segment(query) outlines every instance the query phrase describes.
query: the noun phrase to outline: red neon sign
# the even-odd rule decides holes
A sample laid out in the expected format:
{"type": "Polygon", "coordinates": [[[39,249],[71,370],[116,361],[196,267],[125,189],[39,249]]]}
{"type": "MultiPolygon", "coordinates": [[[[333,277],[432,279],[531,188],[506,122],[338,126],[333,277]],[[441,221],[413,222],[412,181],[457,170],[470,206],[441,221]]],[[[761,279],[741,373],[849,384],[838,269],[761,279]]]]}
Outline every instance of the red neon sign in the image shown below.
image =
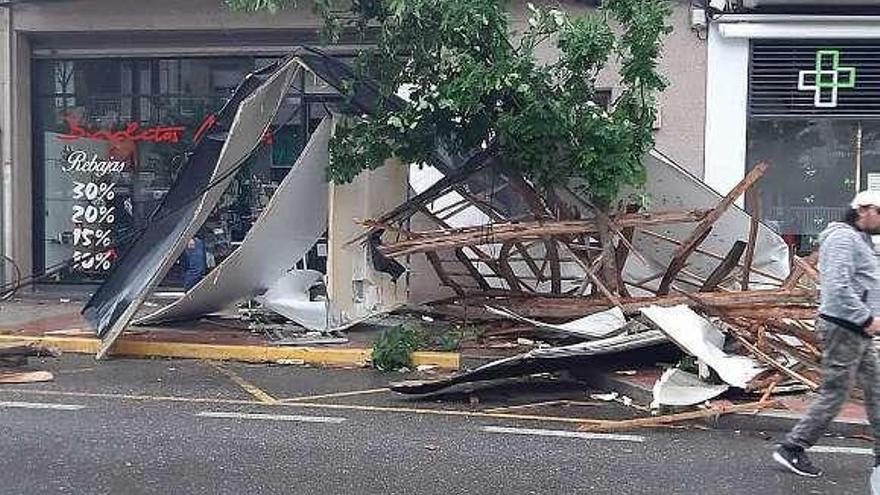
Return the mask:
{"type": "MultiPolygon", "coordinates": [[[[180,125],[172,126],[157,126],[141,129],[139,123],[128,123],[123,130],[114,131],[110,130],[89,130],[81,126],[77,117],[69,114],[63,117],[68,126],[68,133],[56,136],[56,139],[64,141],[72,141],[80,139],[86,139],[96,141],[106,141],[115,143],[126,142],[178,143],[185,132],[185,126],[180,125]]],[[[212,114],[208,114],[197,128],[192,141],[197,143],[216,122],[216,117],[212,114]]],[[[266,144],[273,144],[273,134],[271,129],[267,129],[262,138],[262,142],[266,144]]]]}
{"type": "Polygon", "coordinates": [[[63,141],[72,141],[80,139],[86,139],[98,141],[120,142],[124,141],[162,143],[178,143],[185,132],[185,126],[157,126],[142,129],[138,123],[128,123],[123,130],[114,131],[110,130],[90,130],[82,127],[76,116],[66,115],[64,119],[68,125],[68,133],[57,136],[56,138],[63,141]]]}

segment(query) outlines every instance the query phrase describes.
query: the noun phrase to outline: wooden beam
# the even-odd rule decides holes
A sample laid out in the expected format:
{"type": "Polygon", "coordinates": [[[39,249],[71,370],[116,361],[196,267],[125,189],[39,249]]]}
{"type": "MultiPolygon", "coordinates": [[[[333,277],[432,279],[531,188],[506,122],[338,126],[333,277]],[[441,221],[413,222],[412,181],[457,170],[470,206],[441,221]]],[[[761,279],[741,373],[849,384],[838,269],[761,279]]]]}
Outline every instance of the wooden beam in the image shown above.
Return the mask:
{"type": "Polygon", "coordinates": [[[491,287],[470,259],[461,248],[458,248],[453,251],[456,258],[465,268],[470,275],[476,282],[480,289],[487,291],[491,289],[491,287]]]}
{"type": "MultiPolygon", "coordinates": [[[[402,220],[422,208],[426,204],[444,195],[456,184],[463,181],[475,173],[495,163],[494,156],[498,148],[494,144],[470,157],[465,164],[453,173],[446,175],[426,190],[396,207],[392,210],[378,217],[375,221],[380,224],[387,224],[402,220]]],[[[369,236],[369,230],[348,241],[347,245],[351,245],[369,236]]]]}
{"type": "Polygon", "coordinates": [[[759,360],[765,364],[791,378],[804,384],[814,391],[819,388],[819,384],[787,368],[765,353],[736,332],[729,332],[733,337],[759,360]]]}
{"type": "Polygon", "coordinates": [[[507,242],[502,245],[497,262],[502,276],[508,285],[511,291],[516,292],[521,292],[523,287],[529,287],[518,279],[510,266],[508,258],[513,247],[513,242],[507,242]]]}
{"type": "MultiPolygon", "coordinates": [[[[485,252],[474,246],[466,246],[471,250],[472,250],[479,260],[486,264],[493,272],[503,278],[504,276],[501,269],[496,261],[489,256],[485,252]]],[[[427,218],[443,228],[452,229],[449,225],[439,219],[424,207],[421,207],[421,211],[427,218]]],[[[477,284],[482,285],[478,278],[477,284]]]]}
{"type": "MultiPolygon", "coordinates": [[[[494,224],[454,229],[448,228],[438,231],[412,233],[414,238],[382,245],[378,249],[385,255],[395,257],[422,252],[499,242],[531,240],[557,236],[579,235],[598,232],[596,222],[589,220],[573,220],[554,222],[533,222],[494,224]]],[[[699,221],[709,213],[701,210],[683,212],[666,212],[623,215],[615,220],[622,226],[645,226],[675,223],[687,223],[699,221]]],[[[370,226],[372,222],[364,219],[361,223],[370,226]]]]}
{"type": "Polygon", "coordinates": [[[747,248],[746,249],[742,272],[741,285],[742,290],[749,290],[749,286],[751,275],[751,271],[757,239],[758,230],[760,226],[759,220],[761,215],[760,206],[760,196],[757,191],[753,191],[746,195],[749,205],[748,209],[750,212],[750,225],[747,248]]]}
{"type": "MultiPolygon", "coordinates": [[[[815,317],[816,307],[815,292],[802,290],[792,291],[764,290],[754,291],[744,292],[712,292],[699,294],[699,300],[708,304],[720,311],[723,316],[764,319],[771,318],[809,319],[815,317]]],[[[524,316],[538,318],[571,319],[606,310],[617,302],[605,298],[538,295],[525,297],[499,293],[499,297],[483,300],[476,298],[468,302],[468,306],[481,307],[486,304],[490,304],[511,309],[524,316]]],[[[666,307],[684,304],[693,304],[693,295],[678,294],[655,297],[619,298],[620,305],[625,314],[637,314],[640,309],[653,305],[666,307]]]]}
{"type": "Polygon", "coordinates": [[[640,428],[664,426],[685,421],[717,417],[727,414],[739,412],[757,412],[763,409],[778,406],[776,401],[760,401],[751,403],[735,405],[715,405],[709,409],[627,420],[587,420],[577,429],[581,431],[594,432],[608,432],[630,430],[640,428]]]}
{"type": "Polygon", "coordinates": [[[736,268],[747,246],[746,242],[740,241],[736,241],[727,255],[709,276],[701,288],[699,292],[709,292],[714,291],[717,287],[727,276],[732,270],[736,268]]]}
{"type": "Polygon", "coordinates": [[[424,253],[438,276],[445,286],[449,287],[459,295],[464,295],[464,289],[452,279],[444,269],[439,257],[436,252],[428,252],[424,253]]]}
{"type": "Polygon", "coordinates": [[[761,162],[754,167],[739,184],[734,187],[705,218],[703,218],[688,238],[676,250],[667,271],[658,288],[658,294],[667,294],[671,285],[677,274],[683,267],[687,259],[691,254],[702,242],[707,236],[713,225],[741,195],[747,191],[766,171],[768,167],[767,163],[761,162]]]}
{"type": "Polygon", "coordinates": [[[800,267],[805,272],[803,273],[811,278],[816,282],[820,282],[819,281],[820,274],[813,264],[813,260],[817,257],[816,252],[805,259],[797,256],[794,257],[793,260],[795,267],[800,267]]]}
{"type": "MultiPolygon", "coordinates": [[[[680,246],[682,242],[668,236],[648,230],[636,228],[639,232],[653,238],[675,245],[680,246]]],[[[753,267],[752,271],[762,276],[781,284],[784,280],[784,279],[762,270],[753,267]]],[[[699,248],[694,250],[695,252],[720,261],[724,259],[724,256],[718,254],[704,249],[699,248]]]]}
{"type": "Polygon", "coordinates": [[[545,247],[550,269],[551,291],[552,294],[561,294],[561,271],[556,241],[552,237],[545,240],[545,247]]]}
{"type": "Polygon", "coordinates": [[[517,250],[523,258],[524,261],[533,273],[538,281],[541,282],[546,279],[542,268],[538,266],[533,256],[528,251],[528,249],[523,242],[515,242],[514,245],[517,250]]]}
{"type": "Polygon", "coordinates": [[[797,285],[801,278],[805,273],[803,266],[795,264],[793,256],[791,270],[789,275],[783,283],[781,289],[788,290],[794,289],[797,285]]]}

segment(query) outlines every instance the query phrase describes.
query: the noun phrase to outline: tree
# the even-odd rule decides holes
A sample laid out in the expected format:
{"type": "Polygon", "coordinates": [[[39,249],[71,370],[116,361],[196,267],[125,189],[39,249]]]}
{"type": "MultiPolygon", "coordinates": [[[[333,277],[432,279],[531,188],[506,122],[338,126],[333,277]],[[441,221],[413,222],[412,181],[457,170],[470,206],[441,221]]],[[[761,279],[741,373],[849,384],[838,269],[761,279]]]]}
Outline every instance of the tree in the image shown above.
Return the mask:
{"type": "MultiPolygon", "coordinates": [[[[473,149],[494,139],[504,168],[521,173],[540,188],[559,182],[574,183],[601,209],[609,210],[624,188],[643,184],[645,177],[642,158],[654,145],[652,126],[656,116],[655,97],[667,84],[657,70],[663,36],[671,30],[665,23],[669,10],[668,0],[606,0],[599,11],[575,16],[560,9],[529,6],[530,16],[524,32],[512,32],[506,0],[351,0],[344,9],[335,7],[334,0],[313,0],[315,10],[325,18],[326,32],[334,40],[346,25],[363,30],[374,27],[375,47],[357,57],[359,73],[377,80],[384,95],[393,95],[401,88],[409,89],[411,105],[398,109],[390,105],[338,132],[331,143],[330,180],[348,183],[363,170],[376,168],[393,155],[407,162],[424,162],[439,143],[458,150],[473,149]],[[608,109],[597,103],[596,79],[613,56],[617,58],[622,91],[608,109]],[[537,47],[554,45],[559,57],[543,64],[536,56],[537,47]]],[[[292,0],[226,0],[235,9],[272,11],[289,6],[292,0]]]]}
{"type": "MultiPolygon", "coordinates": [[[[331,37],[346,23],[381,26],[374,50],[362,53],[358,63],[364,74],[376,79],[388,96],[402,87],[412,88],[412,105],[397,111],[389,109],[356,122],[335,140],[330,178],[347,183],[365,167],[374,168],[392,154],[408,161],[423,161],[439,140],[457,148],[471,149],[496,136],[505,165],[524,174],[539,185],[579,177],[590,196],[603,203],[614,200],[624,185],[637,185],[645,178],[640,159],[653,145],[654,95],[666,85],[656,69],[663,35],[670,30],[664,23],[669,8],[665,0],[609,0],[597,13],[573,16],[561,10],[529,6],[531,13],[527,30],[519,35],[511,31],[504,0],[355,0],[348,11],[333,10],[331,0],[314,0],[316,10],[324,16],[331,37]],[[622,92],[609,110],[596,103],[596,78],[613,54],[620,59],[622,92]],[[559,50],[559,59],[542,66],[535,57],[535,47],[552,39],[559,50]],[[617,36],[608,22],[613,18],[622,28],[617,36]]],[[[232,8],[275,11],[291,4],[288,0],[226,0],[232,8]]]]}

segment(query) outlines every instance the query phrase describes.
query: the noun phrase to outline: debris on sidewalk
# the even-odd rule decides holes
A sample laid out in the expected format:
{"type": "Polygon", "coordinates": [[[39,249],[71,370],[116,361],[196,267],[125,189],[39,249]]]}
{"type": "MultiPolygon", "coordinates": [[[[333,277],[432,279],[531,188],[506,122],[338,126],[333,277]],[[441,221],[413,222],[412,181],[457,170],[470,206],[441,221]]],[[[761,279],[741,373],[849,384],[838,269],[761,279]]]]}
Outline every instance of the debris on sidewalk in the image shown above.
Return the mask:
{"type": "MultiPolygon", "coordinates": [[[[763,400],[755,404],[647,418],[654,422],[768,406],[783,390],[818,388],[819,342],[814,331],[817,273],[814,261],[794,255],[778,233],[736,205],[740,197],[758,198],[754,188],[769,166],[759,162],[724,196],[657,151],[644,156],[645,190],[624,193],[616,202],[596,204],[580,183],[537,185],[504,165],[497,143],[487,142],[472,150],[451,150],[439,144],[428,163],[411,164],[395,186],[413,191],[357,218],[335,207],[323,175],[334,125],[344,125],[344,109],[338,108],[316,128],[298,159],[236,251],[217,266],[180,299],[137,321],[155,323],[201,316],[244,300],[255,301],[307,329],[325,332],[364,321],[364,313],[387,314],[400,305],[397,281],[427,275],[436,290],[416,319],[453,328],[481,328],[477,341],[507,357],[446,378],[392,384],[391,389],[404,394],[429,394],[458,384],[570,369],[589,369],[603,356],[664,346],[696,359],[697,374],[684,367],[662,374],[654,402],[657,407],[689,407],[722,394],[760,394],[763,400]],[[335,266],[328,255],[327,288],[346,289],[347,300],[311,300],[322,273],[292,269],[326,230],[347,261],[357,258],[356,268],[335,266]],[[393,291],[361,273],[378,273],[395,284],[393,291]],[[344,232],[334,231],[334,219],[345,224],[344,232]]],[[[105,354],[170,267],[183,246],[205,220],[232,172],[253,150],[268,125],[280,118],[277,111],[294,76],[305,69],[338,90],[350,89],[348,115],[376,113],[378,87],[335,59],[306,49],[248,77],[192,152],[158,212],[162,220],[149,226],[83,311],[103,341],[98,357],[105,354]],[[205,188],[212,176],[222,177],[215,188],[205,188]],[[195,205],[182,201],[193,194],[199,198],[195,205]]],[[[276,340],[297,344],[337,342],[342,336],[278,335],[276,340]]]]}
{"type": "Polygon", "coordinates": [[[768,166],[760,163],[724,198],[668,161],[654,157],[646,162],[654,207],[674,209],[642,211],[634,204],[609,214],[563,188],[541,194],[518,176],[494,174],[491,163],[440,172],[434,185],[412,184],[418,194],[381,218],[361,221],[369,233],[380,230],[392,236],[377,249],[392,259],[423,253],[439,280],[456,295],[427,304],[431,316],[504,330],[490,335],[508,334],[519,344],[541,341],[550,345],[496,361],[443,379],[392,383],[391,390],[406,394],[431,394],[462,383],[573,368],[589,369],[590,357],[671,342],[705,371],[695,374],[672,367],[655,384],[654,409],[693,407],[728,392],[763,394],[760,403],[650,418],[647,424],[771,407],[773,393],[817,385],[819,348],[814,330],[817,272],[811,261],[792,254],[778,235],[733,204],[757,182],[768,166]],[[435,230],[414,230],[411,225],[426,225],[425,219],[435,230]]]}
{"type": "Polygon", "coordinates": [[[54,376],[51,372],[45,371],[0,371],[0,384],[19,384],[45,382],[54,380],[54,376]]]}
{"type": "Polygon", "coordinates": [[[678,424],[682,422],[710,418],[716,418],[725,414],[738,413],[753,413],[777,405],[772,401],[758,401],[753,403],[730,405],[725,404],[717,405],[711,405],[707,408],[694,411],[657,416],[625,420],[584,420],[582,425],[577,428],[581,431],[594,432],[612,432],[678,424]]]}
{"type": "Polygon", "coordinates": [[[0,384],[19,384],[51,381],[55,378],[51,372],[16,369],[27,365],[29,357],[59,357],[62,353],[54,348],[36,344],[0,344],[0,384]]]}
{"type": "Polygon", "coordinates": [[[693,374],[677,368],[670,368],[664,372],[660,379],[656,382],[653,388],[653,399],[651,409],[659,409],[664,406],[690,406],[703,403],[720,395],[730,389],[727,384],[714,385],[702,381],[699,376],[693,374]]]}

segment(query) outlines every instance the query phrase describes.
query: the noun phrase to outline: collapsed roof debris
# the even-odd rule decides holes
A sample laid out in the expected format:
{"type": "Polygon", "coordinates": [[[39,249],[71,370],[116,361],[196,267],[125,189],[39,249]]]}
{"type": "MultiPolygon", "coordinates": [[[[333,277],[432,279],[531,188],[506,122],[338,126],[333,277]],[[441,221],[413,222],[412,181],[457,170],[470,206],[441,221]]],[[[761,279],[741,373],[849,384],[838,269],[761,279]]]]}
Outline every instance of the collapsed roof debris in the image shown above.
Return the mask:
{"type": "MultiPolygon", "coordinates": [[[[778,234],[736,206],[736,201],[759,181],[767,166],[761,163],[724,197],[657,151],[645,156],[647,207],[634,200],[607,211],[596,208],[578,193],[577,183],[539,189],[522,176],[505,169],[494,142],[479,149],[460,152],[439,146],[429,163],[409,165],[409,186],[416,195],[369,218],[357,219],[362,231],[345,242],[379,270],[396,279],[421,256],[447,292],[428,303],[429,312],[471,324],[517,323],[547,336],[557,347],[537,349],[440,380],[393,385],[401,393],[432,393],[457,384],[588,365],[597,356],[674,343],[712,368],[726,382],[701,386],[682,371],[669,371],[658,385],[657,405],[679,405],[719,393],[729,386],[766,395],[784,382],[816,389],[820,351],[813,329],[816,269],[809,261],[793,255],[778,234]]],[[[104,341],[98,356],[103,356],[210,211],[237,165],[251,153],[270,124],[296,71],[306,67],[336,89],[354,89],[348,102],[358,113],[374,112],[381,98],[374,84],[357,78],[346,65],[313,51],[303,51],[247,78],[187,160],[178,179],[146,231],[83,310],[104,341]]],[[[308,328],[325,330],[353,324],[358,318],[338,318],[333,301],[310,301],[308,291],[321,275],[290,269],[328,225],[334,208],[321,172],[328,162],[328,142],[334,118],[323,121],[241,246],[180,300],[138,322],[172,321],[213,312],[244,298],[252,298],[308,328]]],[[[386,104],[405,105],[403,99],[393,98],[386,104]]],[[[762,400],[755,407],[765,407],[772,401],[762,400]]]]}

